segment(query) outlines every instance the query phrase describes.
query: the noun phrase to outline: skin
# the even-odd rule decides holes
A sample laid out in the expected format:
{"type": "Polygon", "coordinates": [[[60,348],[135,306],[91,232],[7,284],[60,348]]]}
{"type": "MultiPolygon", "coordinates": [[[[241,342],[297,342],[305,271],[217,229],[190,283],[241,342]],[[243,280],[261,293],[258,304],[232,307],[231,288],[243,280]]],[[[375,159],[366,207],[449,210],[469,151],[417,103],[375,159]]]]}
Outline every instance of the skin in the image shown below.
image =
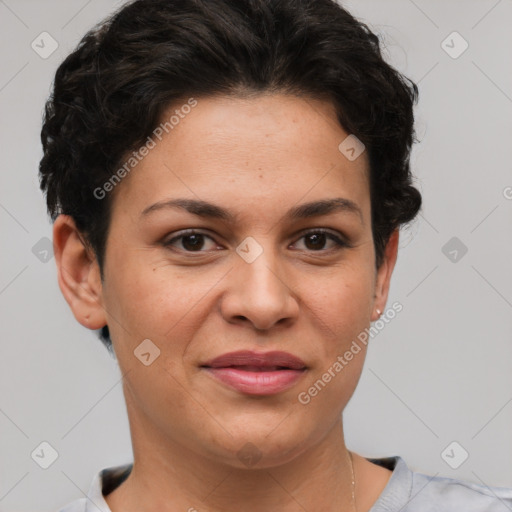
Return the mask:
{"type": "MultiPolygon", "coordinates": [[[[358,384],[366,353],[366,346],[305,406],[298,401],[297,394],[308,390],[378,315],[375,309],[385,310],[391,276],[397,258],[398,230],[391,235],[382,264],[377,272],[371,226],[367,153],[350,162],[337,147],[348,135],[338,123],[331,103],[281,94],[263,94],[247,99],[221,96],[198,99],[198,104],[116,187],[102,283],[95,255],[84,245],[71,217],[60,215],[54,225],[54,243],[60,288],[79,323],[93,330],[108,324],[121,371],[134,452],[134,467],[129,478],[105,498],[113,512],[197,510],[215,512],[246,509],[249,502],[252,511],[351,510],[351,471],[344,440],[342,413],[358,384]],[[308,368],[297,384],[287,391],[264,397],[245,395],[215,380],[199,367],[209,358],[240,349],[260,351],[283,350],[302,358],[308,368]],[[226,208],[238,216],[232,223],[219,219],[203,218],[178,208],[163,208],[141,217],[141,212],[153,203],[174,198],[202,199],[226,208]],[[307,202],[338,197],[349,199],[359,207],[361,214],[344,211],[298,220],[286,219],[288,209],[307,202]],[[264,251],[252,264],[241,258],[235,250],[249,235],[255,239],[264,251]],[[160,349],[160,356],[147,367],[134,354],[135,348],[148,338],[160,349]],[[236,455],[246,443],[252,443],[261,459],[250,468],[236,455]],[[320,227],[349,241],[350,247],[338,247],[332,239],[308,237],[320,227]],[[164,243],[192,227],[207,236],[177,239],[166,247],[164,243]]],[[[357,511],[369,510],[388,482],[391,472],[354,453],[357,511]]]]}

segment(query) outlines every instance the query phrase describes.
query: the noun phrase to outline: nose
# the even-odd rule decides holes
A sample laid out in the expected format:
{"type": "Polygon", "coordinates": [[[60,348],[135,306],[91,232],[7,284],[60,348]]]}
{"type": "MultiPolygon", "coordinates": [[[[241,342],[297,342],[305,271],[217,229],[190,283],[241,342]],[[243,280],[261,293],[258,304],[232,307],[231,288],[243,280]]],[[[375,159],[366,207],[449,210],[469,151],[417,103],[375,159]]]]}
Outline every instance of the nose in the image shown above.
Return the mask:
{"type": "Polygon", "coordinates": [[[285,270],[284,265],[274,251],[267,246],[252,263],[237,255],[232,269],[226,277],[228,281],[226,292],[223,297],[221,308],[222,316],[230,323],[250,323],[255,330],[267,330],[278,324],[283,325],[293,323],[298,316],[299,305],[289,275],[285,270]]]}

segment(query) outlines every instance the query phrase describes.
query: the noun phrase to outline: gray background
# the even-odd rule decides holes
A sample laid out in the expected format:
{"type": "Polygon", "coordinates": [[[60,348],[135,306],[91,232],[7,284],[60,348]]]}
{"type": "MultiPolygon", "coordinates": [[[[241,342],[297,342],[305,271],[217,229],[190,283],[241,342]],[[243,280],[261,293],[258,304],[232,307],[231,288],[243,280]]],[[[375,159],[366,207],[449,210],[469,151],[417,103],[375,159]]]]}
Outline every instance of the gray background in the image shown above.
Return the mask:
{"type": "MultiPolygon", "coordinates": [[[[512,487],[512,199],[511,145],[512,125],[512,0],[496,0],[428,2],[424,0],[357,0],[343,4],[382,36],[388,61],[419,84],[420,99],[416,112],[419,143],[410,160],[425,202],[421,216],[403,233],[388,305],[399,300],[404,310],[373,339],[359,386],[344,415],[348,448],[368,457],[401,455],[413,470],[486,484],[512,487]],[[451,58],[441,44],[454,30],[460,33],[470,46],[459,58],[451,58]],[[440,454],[455,440],[470,454],[458,469],[452,469],[440,454]],[[443,246],[456,236],[458,247],[443,246]]],[[[44,262],[44,237],[51,239],[51,227],[37,180],[37,167],[42,154],[39,137],[42,111],[56,67],[91,26],[110,12],[118,3],[105,0],[0,0],[0,88],[1,128],[0,218],[2,238],[0,286],[0,307],[2,335],[0,366],[0,511],[52,511],[87,491],[93,476],[99,469],[131,461],[131,446],[118,366],[94,334],[76,322],[58,288],[54,257],[44,262]],[[58,459],[47,469],[42,469],[30,456],[43,440],[48,442],[58,451],[58,459]],[[48,59],[41,58],[30,45],[45,30],[60,44],[48,59]]],[[[456,52],[462,41],[450,37],[446,43],[456,52]]],[[[451,460],[460,459],[461,448],[455,447],[451,460]]]]}

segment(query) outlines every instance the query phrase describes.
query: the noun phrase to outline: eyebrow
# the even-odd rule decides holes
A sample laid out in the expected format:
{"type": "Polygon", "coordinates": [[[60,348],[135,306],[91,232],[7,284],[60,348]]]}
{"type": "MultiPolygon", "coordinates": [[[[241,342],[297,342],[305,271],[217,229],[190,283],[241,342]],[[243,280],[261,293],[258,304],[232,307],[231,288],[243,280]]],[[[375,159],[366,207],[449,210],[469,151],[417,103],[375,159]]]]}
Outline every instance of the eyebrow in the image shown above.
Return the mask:
{"type": "MultiPolygon", "coordinates": [[[[144,217],[153,212],[165,209],[182,209],[199,217],[223,220],[230,223],[235,223],[238,215],[233,213],[226,209],[217,205],[201,200],[181,198],[166,200],[155,203],[142,210],[141,217],[144,217]]],[[[285,218],[292,220],[304,219],[339,212],[341,212],[358,215],[363,225],[364,223],[362,211],[356,203],[351,200],[344,198],[331,198],[305,203],[292,208],[285,214],[285,218]]]]}

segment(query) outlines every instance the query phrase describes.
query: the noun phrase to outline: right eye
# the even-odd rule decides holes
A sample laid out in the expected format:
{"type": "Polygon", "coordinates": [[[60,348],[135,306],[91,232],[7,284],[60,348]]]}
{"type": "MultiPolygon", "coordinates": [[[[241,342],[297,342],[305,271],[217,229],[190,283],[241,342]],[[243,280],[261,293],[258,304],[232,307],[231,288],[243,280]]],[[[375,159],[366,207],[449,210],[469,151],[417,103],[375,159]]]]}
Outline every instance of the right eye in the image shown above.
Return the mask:
{"type": "Polygon", "coordinates": [[[186,252],[208,252],[200,250],[204,247],[204,239],[207,238],[213,241],[211,237],[205,233],[199,232],[193,229],[189,229],[180,233],[172,238],[164,242],[163,245],[166,247],[171,247],[175,248],[175,245],[178,241],[182,247],[177,249],[186,252]]]}

